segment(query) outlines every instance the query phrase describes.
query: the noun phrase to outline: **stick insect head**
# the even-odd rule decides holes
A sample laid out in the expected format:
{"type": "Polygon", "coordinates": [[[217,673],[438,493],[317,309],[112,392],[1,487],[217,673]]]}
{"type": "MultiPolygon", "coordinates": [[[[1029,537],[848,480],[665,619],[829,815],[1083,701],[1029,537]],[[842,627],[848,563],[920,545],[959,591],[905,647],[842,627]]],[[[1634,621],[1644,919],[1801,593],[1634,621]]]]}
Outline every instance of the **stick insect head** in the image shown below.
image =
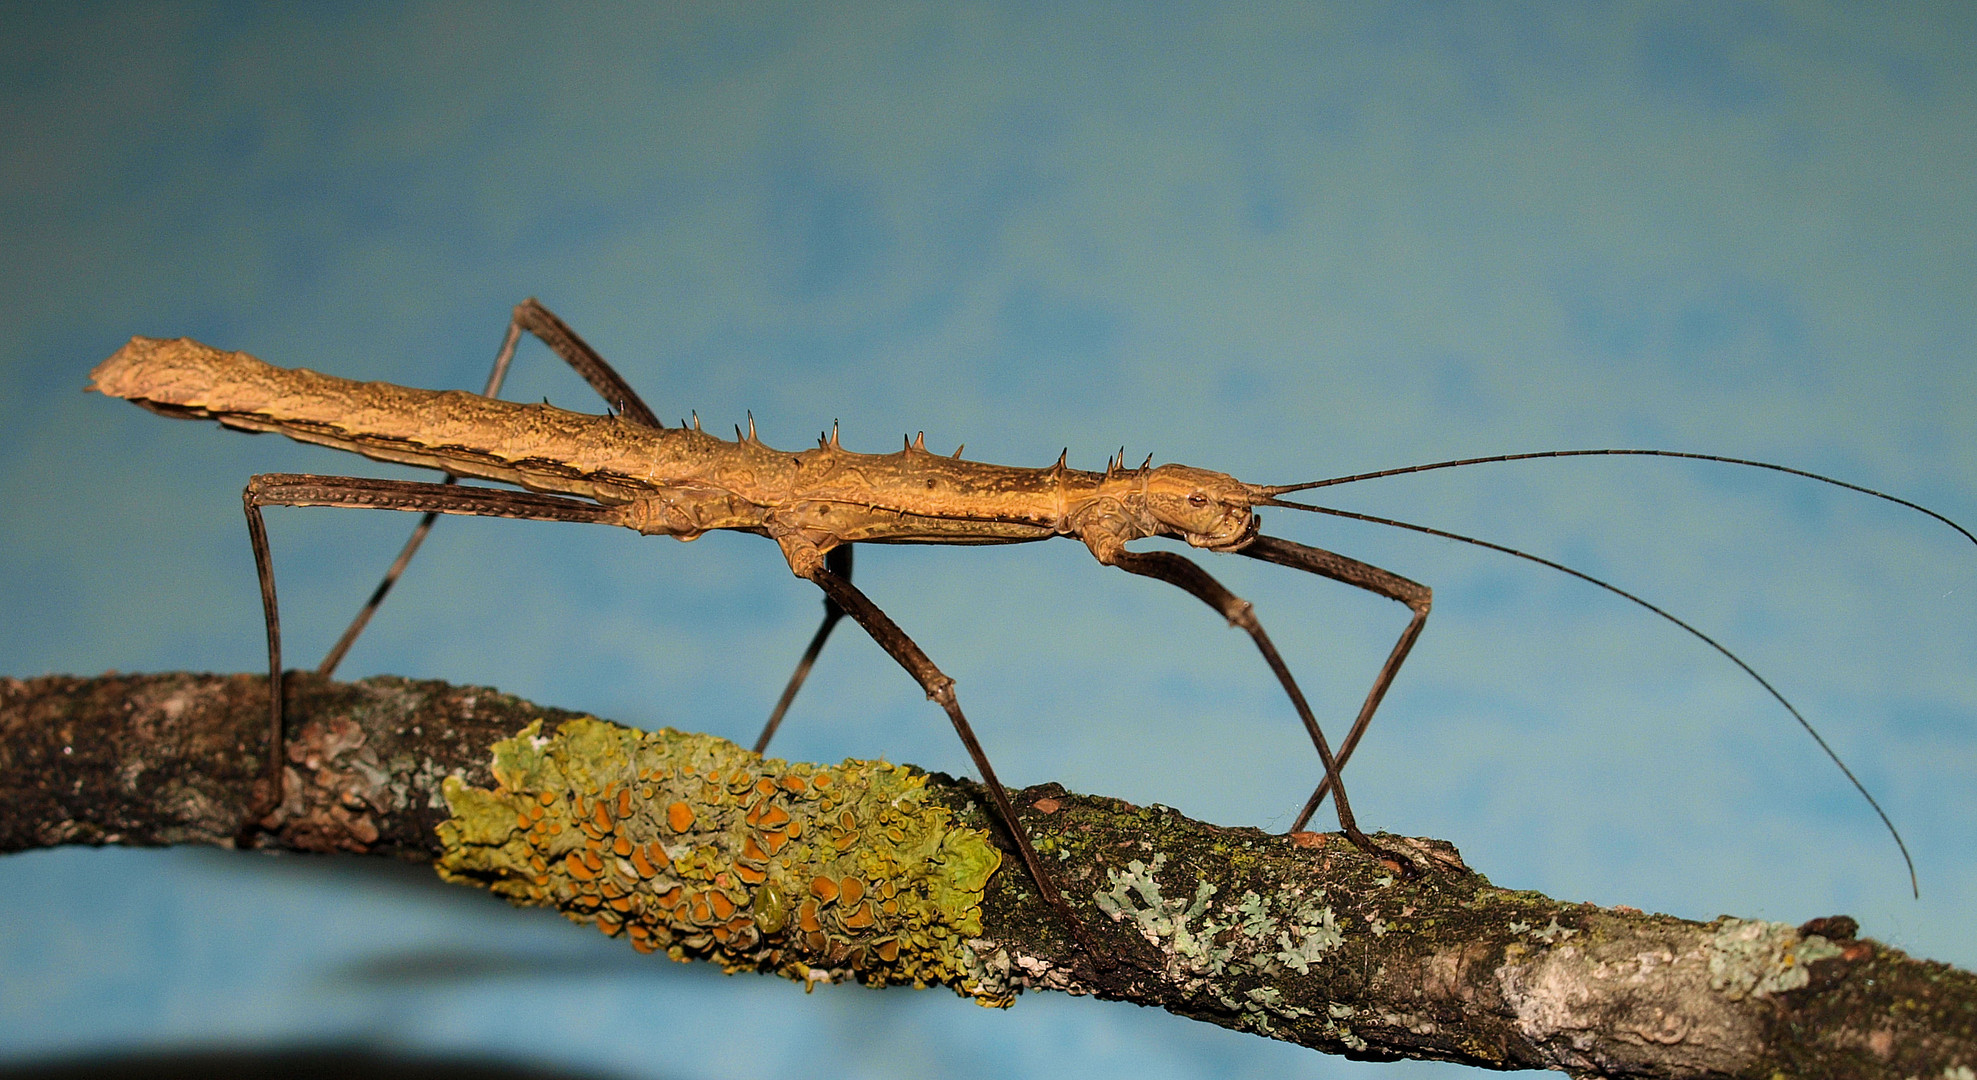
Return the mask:
{"type": "Polygon", "coordinates": [[[1232,551],[1247,545],[1257,533],[1257,516],[1252,512],[1253,494],[1251,487],[1226,474],[1181,465],[1167,464],[1145,471],[1140,488],[1145,512],[1157,522],[1162,533],[1180,537],[1193,546],[1218,551],[1232,551]]]}

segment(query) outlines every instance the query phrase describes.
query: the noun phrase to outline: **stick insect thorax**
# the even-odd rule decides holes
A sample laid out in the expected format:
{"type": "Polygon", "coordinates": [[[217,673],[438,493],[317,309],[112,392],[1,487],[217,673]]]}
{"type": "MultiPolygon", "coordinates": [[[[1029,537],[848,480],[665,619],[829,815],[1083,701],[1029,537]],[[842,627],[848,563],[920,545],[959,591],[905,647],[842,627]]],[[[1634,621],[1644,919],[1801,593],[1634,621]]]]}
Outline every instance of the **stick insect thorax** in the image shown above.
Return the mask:
{"type": "Polygon", "coordinates": [[[173,417],[210,419],[241,431],[272,432],[387,462],[440,469],[458,476],[508,483],[536,492],[591,498],[617,510],[617,523],[643,533],[691,540],[713,529],[743,530],[775,538],[795,565],[843,543],[1024,543],[1062,535],[1079,537],[1100,554],[1137,539],[1165,535],[1216,551],[1238,550],[1256,536],[1258,490],[1225,474],[1181,465],[1127,467],[1117,458],[1102,472],[1068,468],[1063,457],[1047,469],[1003,466],[930,453],[921,438],[888,455],[843,450],[834,431],[805,451],[772,449],[749,430],[728,441],[691,426],[660,428],[538,404],[514,403],[459,391],[431,391],[275,367],[245,353],[216,350],[189,339],[136,338],[91,372],[92,388],[173,417]]]}

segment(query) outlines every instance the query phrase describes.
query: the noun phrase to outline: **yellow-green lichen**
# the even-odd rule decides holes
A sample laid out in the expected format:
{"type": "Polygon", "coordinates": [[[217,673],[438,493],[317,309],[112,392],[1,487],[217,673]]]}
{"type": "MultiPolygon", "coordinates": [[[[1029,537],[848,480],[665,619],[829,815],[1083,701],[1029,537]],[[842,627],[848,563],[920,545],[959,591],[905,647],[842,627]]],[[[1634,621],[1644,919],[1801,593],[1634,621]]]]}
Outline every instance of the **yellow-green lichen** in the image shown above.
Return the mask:
{"type": "Polygon", "coordinates": [[[519,904],[552,906],[645,952],[664,951],[675,960],[711,959],[729,970],[774,970],[807,984],[853,977],[869,985],[944,983],[987,1004],[1008,1003],[987,981],[967,941],[979,935],[981,894],[1001,860],[983,832],[955,824],[949,811],[925,796],[926,775],[903,765],[849,759],[835,768],[765,759],[722,739],[666,729],[652,734],[584,717],[544,737],[539,721],[493,748],[491,792],[448,777],[443,789],[452,818],[438,827],[443,852],[436,866],[446,880],[483,885],[519,904]]]}

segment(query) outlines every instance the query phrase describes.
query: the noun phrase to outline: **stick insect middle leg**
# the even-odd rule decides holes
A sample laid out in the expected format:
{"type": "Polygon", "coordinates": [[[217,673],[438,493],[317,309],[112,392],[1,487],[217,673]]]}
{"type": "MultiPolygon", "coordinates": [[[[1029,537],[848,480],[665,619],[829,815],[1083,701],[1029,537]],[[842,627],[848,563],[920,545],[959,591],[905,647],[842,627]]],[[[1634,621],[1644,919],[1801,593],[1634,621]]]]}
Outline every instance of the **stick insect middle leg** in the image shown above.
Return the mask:
{"type": "MultiPolygon", "coordinates": [[[[763,754],[833,630],[846,612],[826,590],[823,619],[806,649],[753,748],[755,753],[763,754]]],[[[831,549],[825,556],[825,568],[849,584],[852,568],[852,545],[845,544],[831,549]]]]}
{"type": "MultiPolygon", "coordinates": [[[[1044,868],[1009,798],[957,701],[952,678],[944,674],[906,633],[849,580],[835,572],[826,560],[810,556],[800,573],[819,586],[841,614],[848,614],[921,685],[927,696],[943,709],[971,758],[992,801],[995,816],[1006,829],[1042,899],[1056,911],[1083,950],[1103,965],[1107,954],[1097,951],[1086,937],[1081,919],[1069,908],[1050,873],[1044,868]]],[[[828,618],[813,645],[819,646],[834,619],[828,618]]]]}

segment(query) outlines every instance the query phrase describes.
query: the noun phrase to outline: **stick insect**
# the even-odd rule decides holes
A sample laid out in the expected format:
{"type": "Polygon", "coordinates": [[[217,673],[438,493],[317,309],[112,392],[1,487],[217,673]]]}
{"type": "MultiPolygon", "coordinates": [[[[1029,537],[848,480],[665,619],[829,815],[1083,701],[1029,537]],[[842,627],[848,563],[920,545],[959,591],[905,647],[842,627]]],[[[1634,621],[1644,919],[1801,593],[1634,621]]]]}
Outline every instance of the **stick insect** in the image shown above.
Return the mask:
{"type": "Polygon", "coordinates": [[[982,779],[998,824],[1008,835],[1039,893],[1082,940],[1079,923],[1041,861],[956,697],[954,682],[851,579],[851,546],[862,543],[1012,544],[1066,536],[1083,542],[1101,564],[1177,586],[1248,634],[1288,697],[1319,758],[1323,776],[1291,827],[1301,831],[1329,793],[1342,832],[1357,846],[1411,873],[1408,861],[1376,845],[1356,821],[1340,776],[1425,625],[1433,603],[1430,587],[1346,556],[1260,532],[1257,507],[1277,507],[1387,525],[1486,548],[1569,574],[1635,603],[1711,646],[1753,678],[1807,730],[1874,810],[1898,844],[1915,886],[1913,862],[1887,814],[1811,725],[1774,686],[1712,637],[1633,593],[1543,557],[1456,533],[1282,498],[1286,494],[1395,475],[1493,462],[1590,455],[1640,455],[1709,460],[1788,473],[1881,498],[1935,517],[1977,543],[1977,537],[1927,507],[1844,481],[1766,462],[1663,450],[1567,450],[1453,460],[1288,485],[1252,485],[1222,473],[1177,464],[1126,466],[1122,452],[1101,472],[1070,469],[1063,455],[1048,468],[1015,468],[932,454],[918,437],[890,455],[844,451],[834,429],[811,450],[777,451],[756,438],[753,421],[731,441],[703,432],[698,421],[668,428],[603,358],[551,312],[531,298],[516,306],[483,394],[421,390],[281,368],[191,341],[136,338],[93,371],[91,388],[174,418],[209,419],[246,432],[272,432],[384,461],[442,470],[444,483],[293,474],[254,475],[242,493],[265,616],[270,676],[267,775],[248,832],[281,802],[284,753],[281,644],[271,553],[261,511],[268,506],[329,506],[422,512],[424,517],[360,612],[317,670],[332,673],[442,513],[615,525],[686,541],[718,528],[746,531],[775,540],[792,572],[823,591],[825,614],[754,747],[764,751],[835,626],[846,614],[903,667],[948,717],[982,779]],[[1129,548],[1153,536],[1172,538],[1213,553],[1236,554],[1330,578],[1396,601],[1411,611],[1342,742],[1334,749],[1252,606],[1183,554],[1129,548]],[[604,416],[504,401],[497,396],[522,334],[535,335],[585,379],[609,406],[604,416]],[[508,484],[521,490],[457,484],[463,478],[508,484]]]}

